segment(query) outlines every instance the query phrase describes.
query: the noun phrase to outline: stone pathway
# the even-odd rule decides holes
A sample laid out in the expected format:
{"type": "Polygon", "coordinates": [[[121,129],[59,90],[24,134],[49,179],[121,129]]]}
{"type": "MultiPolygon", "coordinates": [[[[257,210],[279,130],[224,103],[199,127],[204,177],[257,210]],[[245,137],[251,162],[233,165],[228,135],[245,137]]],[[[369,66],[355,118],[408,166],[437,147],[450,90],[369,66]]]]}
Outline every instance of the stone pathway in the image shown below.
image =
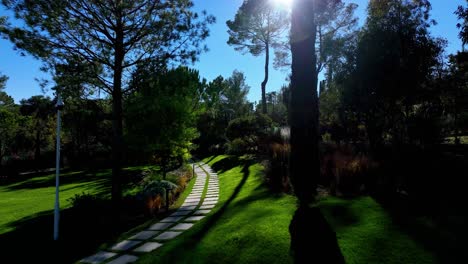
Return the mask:
{"type": "Polygon", "coordinates": [[[211,169],[208,165],[201,162],[195,166],[196,181],[191,192],[180,208],[169,216],[154,224],[145,230],[141,231],[126,239],[115,244],[105,251],[101,251],[91,256],[82,259],[79,263],[101,264],[101,263],[114,264],[134,263],[141,255],[155,250],[164,245],[164,243],[178,236],[184,231],[189,229],[206,216],[218,202],[219,194],[218,176],[211,169]]]}

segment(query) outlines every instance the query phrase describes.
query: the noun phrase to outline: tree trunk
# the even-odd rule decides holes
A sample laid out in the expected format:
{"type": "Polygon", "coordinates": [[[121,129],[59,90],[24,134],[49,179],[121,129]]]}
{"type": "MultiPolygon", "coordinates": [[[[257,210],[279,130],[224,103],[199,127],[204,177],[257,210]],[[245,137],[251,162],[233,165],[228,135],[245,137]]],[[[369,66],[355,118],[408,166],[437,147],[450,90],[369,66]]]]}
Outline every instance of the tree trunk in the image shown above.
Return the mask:
{"type": "Polygon", "coordinates": [[[318,121],[318,108],[317,87],[318,75],[316,65],[317,60],[315,52],[316,31],[317,31],[314,19],[314,11],[312,1],[304,0],[300,0],[295,3],[292,16],[291,33],[292,66],[291,87],[291,98],[290,113],[291,135],[290,139],[291,147],[290,170],[290,175],[294,190],[298,198],[301,205],[307,205],[314,201],[314,196],[316,191],[317,181],[319,174],[318,138],[319,134],[318,121]]]}
{"type": "Polygon", "coordinates": [[[112,114],[113,136],[112,161],[112,200],[115,207],[119,208],[122,196],[121,179],[121,172],[123,149],[123,123],[122,100],[122,78],[123,68],[122,66],[124,58],[123,35],[123,27],[121,21],[118,19],[117,25],[115,45],[115,58],[113,82],[112,103],[113,116],[112,114]]]}
{"type": "Polygon", "coordinates": [[[262,112],[263,114],[267,114],[267,110],[266,93],[266,86],[268,81],[269,75],[269,44],[267,44],[265,50],[266,55],[265,60],[264,72],[265,71],[264,79],[261,84],[262,96],[262,112]]]}
{"type": "Polygon", "coordinates": [[[309,206],[315,200],[316,189],[320,171],[319,152],[319,134],[317,84],[318,79],[317,62],[315,51],[315,43],[317,30],[315,20],[314,0],[296,0],[292,13],[291,34],[292,68],[290,118],[291,129],[290,144],[291,148],[290,163],[290,175],[294,190],[299,202],[299,206],[294,215],[289,227],[291,239],[291,247],[294,257],[295,263],[344,263],[344,259],[338,246],[335,233],[324,218],[319,208],[309,206]]]}
{"type": "MultiPolygon", "coordinates": [[[[41,131],[39,128],[38,130],[39,124],[38,122],[36,125],[37,131],[36,129],[35,142],[35,153],[34,157],[36,165],[36,168],[38,168],[39,164],[40,160],[39,162],[41,152],[40,148],[41,138],[41,131]]],[[[36,118],[38,118],[37,116],[36,118]]]]}

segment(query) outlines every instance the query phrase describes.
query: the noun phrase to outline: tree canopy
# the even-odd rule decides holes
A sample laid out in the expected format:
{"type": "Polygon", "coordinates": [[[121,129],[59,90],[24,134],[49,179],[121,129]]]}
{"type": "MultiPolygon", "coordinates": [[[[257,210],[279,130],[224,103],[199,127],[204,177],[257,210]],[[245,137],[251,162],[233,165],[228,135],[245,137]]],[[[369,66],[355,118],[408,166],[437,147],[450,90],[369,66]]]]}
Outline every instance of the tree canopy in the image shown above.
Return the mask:
{"type": "Polygon", "coordinates": [[[8,9],[14,11],[15,17],[24,21],[24,26],[18,27],[8,25],[1,30],[18,48],[24,50],[45,61],[51,70],[56,65],[65,65],[70,61],[87,64],[102,70],[94,70],[90,71],[101,89],[107,92],[112,97],[113,129],[113,169],[112,196],[117,205],[121,197],[120,171],[123,149],[122,99],[124,95],[132,92],[133,87],[128,86],[128,76],[139,64],[146,63],[151,59],[162,69],[170,64],[195,61],[200,53],[206,49],[201,42],[209,36],[208,25],[214,23],[214,17],[202,12],[203,17],[192,11],[193,3],[187,0],[165,1],[151,1],[147,0],[131,1],[116,0],[112,1],[102,1],[68,0],[52,1],[43,0],[37,1],[18,1],[3,0],[2,4],[8,9]]]}
{"type": "Polygon", "coordinates": [[[262,98],[262,110],[265,115],[267,113],[266,102],[266,87],[269,77],[270,53],[270,49],[279,51],[287,48],[286,43],[287,30],[289,25],[289,17],[286,10],[274,6],[270,0],[245,0],[237,12],[234,19],[227,22],[229,38],[227,43],[233,46],[237,51],[248,52],[254,56],[258,56],[265,53],[264,75],[264,79],[261,84],[262,98]]]}

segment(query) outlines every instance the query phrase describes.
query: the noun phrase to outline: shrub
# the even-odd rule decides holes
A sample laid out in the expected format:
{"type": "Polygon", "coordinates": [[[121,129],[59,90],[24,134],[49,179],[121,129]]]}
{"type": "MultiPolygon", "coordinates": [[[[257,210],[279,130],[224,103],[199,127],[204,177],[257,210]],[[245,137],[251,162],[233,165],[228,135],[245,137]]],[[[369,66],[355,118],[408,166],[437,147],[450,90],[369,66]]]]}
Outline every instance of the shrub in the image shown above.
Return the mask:
{"type": "Polygon", "coordinates": [[[290,145],[287,143],[280,143],[274,142],[269,145],[268,158],[269,156],[269,163],[267,167],[267,171],[266,175],[267,177],[267,181],[272,189],[275,191],[281,191],[288,192],[290,189],[288,174],[289,164],[288,166],[290,151],[290,145]]]}
{"type": "Polygon", "coordinates": [[[321,167],[321,183],[325,185],[329,185],[332,194],[341,194],[346,196],[359,194],[366,186],[376,165],[372,160],[362,153],[356,155],[350,147],[346,146],[338,148],[331,145],[324,145],[323,147],[325,153],[322,154],[321,167]]]}
{"type": "Polygon", "coordinates": [[[111,210],[110,201],[102,198],[98,196],[83,192],[72,197],[66,200],[71,204],[73,211],[74,209],[82,222],[93,224],[97,224],[99,225],[106,222],[106,218],[111,214],[111,210]]]}
{"type": "Polygon", "coordinates": [[[247,141],[241,138],[235,138],[235,139],[227,143],[227,152],[228,154],[237,155],[241,155],[249,151],[250,146],[249,145],[247,141]]]}
{"type": "Polygon", "coordinates": [[[185,189],[188,183],[193,176],[191,166],[183,166],[178,169],[170,172],[166,176],[166,180],[162,180],[160,174],[154,170],[148,170],[145,172],[145,176],[133,193],[137,193],[137,198],[142,204],[145,214],[153,215],[159,211],[163,207],[164,207],[167,201],[171,204],[176,200],[185,189]],[[170,189],[169,197],[166,197],[166,189],[170,189]]]}

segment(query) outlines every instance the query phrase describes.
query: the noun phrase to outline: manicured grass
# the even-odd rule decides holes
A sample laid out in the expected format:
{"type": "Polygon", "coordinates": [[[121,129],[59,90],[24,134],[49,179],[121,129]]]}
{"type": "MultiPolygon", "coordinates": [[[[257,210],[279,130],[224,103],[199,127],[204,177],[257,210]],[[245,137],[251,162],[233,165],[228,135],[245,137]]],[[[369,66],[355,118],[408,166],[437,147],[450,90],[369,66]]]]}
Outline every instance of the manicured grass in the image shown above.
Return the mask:
{"type": "Polygon", "coordinates": [[[375,201],[369,197],[363,197],[351,200],[347,200],[331,197],[329,197],[318,203],[329,223],[334,227],[338,239],[339,245],[347,263],[436,263],[434,255],[400,229],[392,220],[391,216],[375,201]]]}
{"type": "MultiPolygon", "coordinates": [[[[199,222],[192,228],[154,252],[140,258],[139,263],[293,263],[289,250],[290,240],[288,227],[295,209],[296,199],[292,196],[271,193],[263,183],[263,175],[262,166],[247,159],[224,156],[209,157],[204,160],[218,172],[220,184],[220,202],[208,217],[199,222]]],[[[337,234],[339,245],[347,263],[436,263],[436,257],[393,222],[391,215],[378,203],[368,196],[349,200],[331,197],[321,200],[318,204],[337,234]]]]}
{"type": "Polygon", "coordinates": [[[289,247],[290,243],[288,226],[295,208],[295,197],[288,195],[280,194],[274,195],[263,185],[262,174],[262,167],[248,159],[239,159],[234,157],[218,156],[203,160],[218,172],[220,188],[220,200],[217,206],[208,217],[199,222],[191,229],[185,232],[176,239],[169,242],[153,253],[143,256],[138,263],[293,263],[289,253],[289,247]]]}
{"type": "MultiPolygon", "coordinates": [[[[48,174],[48,175],[25,179],[12,183],[4,185],[0,185],[0,234],[15,230],[16,222],[34,215],[50,211],[54,209],[55,195],[55,174],[48,174]]],[[[71,206],[67,200],[75,195],[84,192],[92,194],[105,194],[109,193],[109,178],[110,172],[108,170],[93,174],[88,174],[81,172],[70,172],[61,174],[60,181],[60,204],[62,209],[71,206]]]]}

